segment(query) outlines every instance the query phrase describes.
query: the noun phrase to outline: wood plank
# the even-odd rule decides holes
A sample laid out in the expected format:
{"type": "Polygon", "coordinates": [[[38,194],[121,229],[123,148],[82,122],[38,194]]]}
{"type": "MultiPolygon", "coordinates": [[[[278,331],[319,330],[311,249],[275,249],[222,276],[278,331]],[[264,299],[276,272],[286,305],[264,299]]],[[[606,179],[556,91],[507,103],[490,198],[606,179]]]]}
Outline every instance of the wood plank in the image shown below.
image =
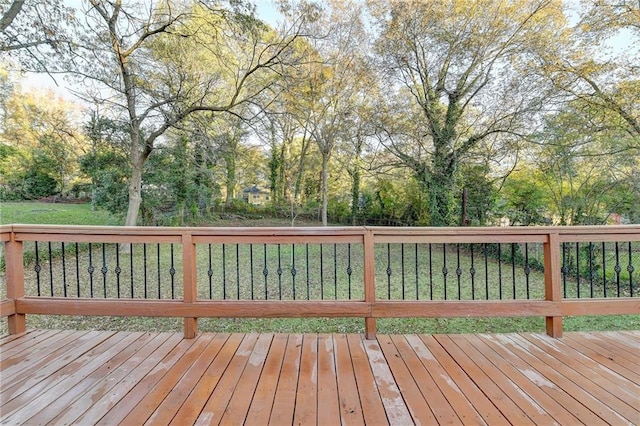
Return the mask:
{"type": "Polygon", "coordinates": [[[245,368],[260,337],[258,333],[252,333],[246,335],[213,392],[200,413],[195,423],[197,425],[204,425],[219,424],[220,421],[239,381],[245,368]]]}
{"type": "Polygon", "coordinates": [[[595,336],[631,353],[635,356],[640,356],[640,342],[633,339],[622,333],[610,332],[596,332],[590,334],[595,336]]]}
{"type": "MultiPolygon", "coordinates": [[[[149,373],[148,373],[128,392],[124,398],[119,399],[96,424],[107,426],[120,423],[139,405],[147,399],[156,399],[154,392],[157,389],[163,390],[162,382],[174,380],[176,375],[181,373],[187,364],[203,350],[207,343],[206,339],[195,338],[197,339],[183,339],[175,346],[160,360],[154,360],[156,364],[149,373]],[[166,379],[163,378],[170,375],[174,376],[166,379]]],[[[145,418],[135,423],[139,424],[144,420],[146,421],[152,410],[144,414],[145,418]]],[[[156,403],[153,410],[157,405],[156,403]]]]}
{"type": "Polygon", "coordinates": [[[231,425],[237,425],[245,423],[250,405],[265,363],[273,338],[273,334],[260,334],[259,337],[244,369],[221,419],[220,424],[231,425]]]}
{"type": "Polygon", "coordinates": [[[318,412],[317,420],[319,425],[340,424],[340,410],[339,403],[333,337],[328,334],[320,334],[318,337],[318,412]]]}
{"type": "Polygon", "coordinates": [[[513,300],[491,301],[480,300],[470,301],[389,301],[379,300],[371,305],[372,315],[379,318],[389,317],[396,318],[414,317],[418,318],[429,317],[437,318],[454,317],[490,317],[513,316],[540,316],[561,315],[561,305],[559,301],[528,300],[513,300]]]}
{"type": "Polygon", "coordinates": [[[182,405],[170,423],[176,425],[193,424],[226,370],[238,348],[242,342],[244,335],[238,333],[234,333],[228,337],[224,345],[213,361],[204,373],[189,395],[188,402],[182,405]]]}
{"type": "MultiPolygon", "coordinates": [[[[390,370],[404,400],[404,404],[409,411],[413,420],[418,424],[436,424],[436,419],[431,410],[414,379],[406,365],[400,356],[394,343],[388,335],[378,336],[378,341],[390,370]]],[[[398,421],[395,419],[399,425],[407,420],[398,421]]]]}
{"type": "Polygon", "coordinates": [[[24,336],[24,339],[16,340],[12,342],[8,342],[6,345],[1,347],[0,356],[0,370],[4,373],[9,366],[15,364],[16,360],[21,358],[19,355],[23,352],[23,356],[27,356],[29,352],[43,350],[54,341],[53,337],[60,333],[60,330],[48,330],[29,334],[24,336]]]}
{"type": "MultiPolygon", "coordinates": [[[[557,370],[563,379],[561,386],[576,399],[580,401],[587,406],[596,414],[610,424],[623,424],[632,422],[627,417],[626,421],[623,416],[630,416],[635,419],[637,412],[623,402],[619,400],[605,389],[599,386],[586,377],[571,368],[566,368],[559,364],[557,370]]],[[[523,347],[530,355],[535,357],[547,365],[557,360],[542,349],[517,335],[511,334],[509,338],[523,347]]]]}
{"type": "MultiPolygon", "coordinates": [[[[99,381],[89,390],[76,400],[55,418],[51,420],[51,424],[81,424],[84,422],[77,420],[89,410],[93,409],[97,406],[103,406],[102,400],[106,398],[114,398],[116,393],[122,392],[122,387],[126,386],[125,381],[130,375],[138,373],[135,370],[145,368],[141,365],[175,335],[168,333],[150,334],[151,339],[120,366],[101,377],[99,381]]],[[[100,419],[106,410],[99,414],[95,414],[94,419],[100,419]]]]}
{"type": "Polygon", "coordinates": [[[474,335],[467,335],[465,339],[481,354],[507,376],[514,383],[522,397],[529,400],[530,405],[536,409],[540,415],[545,416],[555,420],[556,424],[564,425],[579,424],[578,418],[574,416],[557,400],[543,390],[543,387],[533,382],[510,362],[510,358],[494,351],[486,341],[474,335]]]}
{"type": "Polygon", "coordinates": [[[20,339],[25,336],[29,335],[31,333],[42,333],[46,331],[47,330],[37,330],[29,329],[25,331],[20,333],[12,334],[8,334],[1,336],[0,337],[0,348],[4,346],[5,345],[20,339]]]}
{"type": "Polygon", "coordinates": [[[592,299],[566,299],[562,301],[562,316],[568,316],[593,315],[636,315],[640,313],[640,300],[637,298],[597,298],[592,299]]]}
{"type": "Polygon", "coordinates": [[[596,334],[592,333],[581,333],[572,337],[578,337],[582,340],[586,340],[595,345],[598,345],[601,349],[607,353],[612,353],[625,360],[625,364],[630,363],[631,366],[638,366],[640,362],[640,348],[632,350],[619,343],[617,345],[615,339],[604,339],[596,334]]]}
{"type": "Polygon", "coordinates": [[[365,424],[374,424],[388,417],[379,392],[371,366],[370,360],[360,335],[351,334],[347,336],[347,340],[352,361],[360,400],[364,416],[365,424]]]}
{"type": "Polygon", "coordinates": [[[336,359],[336,372],[338,387],[338,394],[340,406],[341,418],[342,425],[364,425],[364,420],[352,363],[347,340],[345,335],[337,333],[334,337],[334,351],[336,359]]]}
{"type": "Polygon", "coordinates": [[[267,358],[250,405],[249,411],[245,422],[245,426],[253,426],[264,425],[268,423],[277,387],[283,361],[288,338],[287,334],[276,334],[273,339],[267,358]]]}
{"type": "Polygon", "coordinates": [[[29,418],[28,423],[35,424],[47,424],[60,415],[65,414],[69,407],[77,406],[77,400],[84,396],[107,375],[111,372],[118,369],[123,363],[150,342],[154,336],[147,333],[138,332],[131,334],[131,338],[122,340],[122,346],[103,347],[100,356],[104,355],[102,364],[97,364],[95,369],[75,383],[69,383],[61,382],[57,388],[50,389],[49,393],[58,395],[47,405],[41,405],[42,409],[38,410],[35,415],[29,418]]]}
{"type": "Polygon", "coordinates": [[[209,337],[209,342],[205,349],[200,353],[191,366],[189,366],[184,375],[173,387],[151,416],[147,420],[146,424],[169,424],[183,404],[205,372],[210,365],[215,359],[228,338],[229,334],[216,334],[204,336],[209,337]]]}
{"type": "Polygon", "coordinates": [[[551,357],[595,384],[600,388],[587,391],[597,395],[603,393],[601,400],[630,420],[640,417],[640,410],[633,408],[637,404],[640,393],[640,386],[636,385],[630,381],[612,372],[601,367],[591,359],[584,356],[563,343],[541,338],[543,336],[523,335],[519,337],[547,352],[551,357]]]}
{"type": "Polygon", "coordinates": [[[424,354],[424,345],[416,345],[416,338],[419,343],[419,338],[414,335],[395,335],[391,337],[400,355],[401,356],[430,408],[439,424],[462,425],[461,421],[453,408],[449,403],[436,383],[430,373],[424,366],[420,360],[418,353],[424,358],[429,357],[434,358],[431,354],[424,354]]]}
{"type": "Polygon", "coordinates": [[[35,413],[32,407],[46,407],[59,399],[65,390],[73,387],[85,379],[109,360],[135,341],[142,333],[119,333],[113,334],[89,351],[76,358],[72,363],[67,364],[44,382],[46,391],[37,391],[41,386],[32,388],[13,399],[10,403],[3,406],[3,413],[11,413],[4,419],[11,423],[23,424],[27,422],[35,413]],[[11,404],[19,403],[21,407],[4,410],[11,404]]]}
{"type": "Polygon", "coordinates": [[[456,361],[457,363],[490,400],[495,407],[513,424],[519,424],[524,425],[528,424],[533,425],[534,421],[518,406],[518,402],[523,403],[522,398],[518,401],[510,399],[509,395],[513,393],[515,399],[518,395],[515,389],[509,382],[499,375],[499,371],[494,368],[490,363],[483,364],[487,371],[483,370],[480,365],[480,360],[474,360],[470,357],[479,358],[473,349],[466,345],[464,340],[454,339],[455,336],[443,335],[436,335],[436,339],[456,361]],[[463,350],[464,347],[471,353],[471,356],[463,350]]]}
{"type": "Polygon", "coordinates": [[[302,335],[297,334],[290,335],[287,344],[274,400],[272,411],[269,420],[270,425],[278,426],[291,423],[293,418],[297,385],[302,343],[303,339],[302,335]]]}
{"type": "Polygon", "coordinates": [[[379,343],[375,340],[364,340],[363,344],[369,358],[369,364],[375,380],[388,420],[390,424],[413,424],[413,420],[406,405],[391,371],[385,359],[379,343]]]}
{"type": "Polygon", "coordinates": [[[313,334],[304,334],[299,371],[293,422],[294,424],[299,425],[313,424],[317,423],[318,403],[318,385],[317,381],[318,375],[318,344],[317,335],[313,334]]]}
{"type": "Polygon", "coordinates": [[[489,425],[505,424],[509,424],[509,422],[473,382],[440,344],[434,336],[422,335],[420,337],[440,364],[467,399],[473,405],[475,409],[489,425]]]}

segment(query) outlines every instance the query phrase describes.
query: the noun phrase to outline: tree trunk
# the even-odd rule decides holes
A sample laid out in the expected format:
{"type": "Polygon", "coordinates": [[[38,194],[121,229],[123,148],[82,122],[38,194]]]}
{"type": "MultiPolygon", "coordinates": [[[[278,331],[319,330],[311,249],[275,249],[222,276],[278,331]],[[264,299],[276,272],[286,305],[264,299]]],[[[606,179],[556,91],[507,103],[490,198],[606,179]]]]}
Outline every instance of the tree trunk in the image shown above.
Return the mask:
{"type": "Polygon", "coordinates": [[[128,210],[125,222],[125,226],[136,226],[137,224],[139,212],[142,200],[141,188],[142,184],[142,165],[134,165],[133,168],[131,178],[129,185],[128,210]]]}
{"type": "Polygon", "coordinates": [[[227,191],[226,198],[225,202],[226,206],[230,206],[235,194],[236,178],[236,168],[235,159],[234,155],[229,155],[225,157],[226,169],[226,187],[227,191]]]}

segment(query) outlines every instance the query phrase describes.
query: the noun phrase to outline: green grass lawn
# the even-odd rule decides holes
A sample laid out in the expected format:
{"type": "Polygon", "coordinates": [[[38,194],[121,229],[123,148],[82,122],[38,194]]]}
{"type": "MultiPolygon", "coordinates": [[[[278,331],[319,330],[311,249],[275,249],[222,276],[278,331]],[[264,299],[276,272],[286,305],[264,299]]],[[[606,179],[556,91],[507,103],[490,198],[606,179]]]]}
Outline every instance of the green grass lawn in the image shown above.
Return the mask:
{"type": "MultiPolygon", "coordinates": [[[[227,245],[224,255],[220,245],[200,244],[197,251],[199,298],[223,299],[223,287],[227,297],[247,299],[255,292],[255,299],[263,299],[267,289],[270,299],[293,299],[292,289],[297,289],[295,299],[305,299],[309,293],[311,299],[349,299],[347,270],[353,270],[352,299],[362,299],[362,248],[358,245],[325,245],[322,254],[320,245],[268,245],[227,245]],[[268,265],[268,286],[264,275],[265,261],[268,265]],[[255,263],[251,266],[244,264],[252,255],[255,263]],[[321,256],[324,260],[321,268],[318,261],[321,256]],[[295,263],[296,276],[291,272],[295,263]],[[307,282],[312,284],[307,294],[307,282]],[[324,287],[319,282],[322,275],[324,287]]],[[[63,257],[61,243],[52,243],[52,274],[48,268],[48,243],[39,244],[42,285],[38,290],[34,269],[34,243],[27,243],[25,276],[28,295],[50,295],[49,276],[56,282],[55,296],[63,296],[61,284],[63,274],[68,284],[68,297],[76,297],[78,287],[85,298],[91,290],[96,297],[104,297],[105,282],[100,271],[105,265],[108,270],[108,297],[116,297],[114,265],[121,261],[121,297],[130,297],[131,286],[135,287],[135,297],[141,297],[145,290],[143,283],[148,282],[148,298],[170,298],[175,288],[174,298],[182,297],[181,247],[176,244],[173,261],[169,245],[136,245],[133,255],[117,254],[115,244],[93,244],[90,262],[88,244],[80,244],[77,256],[75,243],[66,243],[63,257]],[[169,269],[175,266],[175,284],[171,287],[169,269]],[[94,270],[91,288],[88,270],[92,265],[94,270]],[[81,276],[76,275],[76,258],[81,276]],[[143,266],[146,262],[148,267],[146,276],[143,266]],[[143,247],[148,253],[145,261],[143,247]]],[[[428,299],[432,292],[435,299],[442,300],[446,281],[447,299],[471,299],[470,255],[464,250],[459,261],[454,252],[449,250],[446,265],[449,274],[445,278],[442,271],[445,265],[441,248],[431,256],[424,245],[417,251],[417,246],[379,245],[376,249],[376,275],[378,298],[415,299],[417,292],[420,299],[428,299]],[[459,285],[455,272],[458,267],[464,272],[459,285]],[[429,269],[433,270],[434,281],[427,279],[429,269]]],[[[378,330],[382,333],[468,333],[544,331],[544,318],[514,318],[434,319],[407,318],[403,319],[379,319],[378,330]]],[[[0,223],[66,224],[89,225],[118,225],[117,220],[105,212],[92,210],[89,204],[1,203],[0,223]]],[[[363,319],[212,319],[199,320],[199,328],[203,331],[247,332],[363,332],[363,319]]],[[[95,317],[61,317],[28,315],[29,328],[58,328],[157,331],[182,331],[182,319],[95,317]]],[[[498,264],[494,259],[489,262],[486,269],[493,284],[499,274],[503,278],[504,290],[492,284],[489,295],[491,299],[513,299],[512,285],[517,282],[517,299],[525,298],[525,282],[521,264],[512,271],[509,263],[498,264]]],[[[640,315],[565,318],[565,331],[640,329],[640,315]]],[[[478,250],[475,255],[476,281],[476,298],[484,299],[484,261],[478,250]]],[[[543,299],[543,274],[535,269],[530,276],[531,299],[543,299]]],[[[253,221],[231,223],[221,221],[211,225],[226,226],[256,226],[253,221]]],[[[257,226],[289,225],[288,220],[263,222],[257,226]]],[[[4,271],[0,271],[0,298],[5,294],[4,271]]],[[[6,334],[6,321],[0,321],[0,334],[6,334]]]]}

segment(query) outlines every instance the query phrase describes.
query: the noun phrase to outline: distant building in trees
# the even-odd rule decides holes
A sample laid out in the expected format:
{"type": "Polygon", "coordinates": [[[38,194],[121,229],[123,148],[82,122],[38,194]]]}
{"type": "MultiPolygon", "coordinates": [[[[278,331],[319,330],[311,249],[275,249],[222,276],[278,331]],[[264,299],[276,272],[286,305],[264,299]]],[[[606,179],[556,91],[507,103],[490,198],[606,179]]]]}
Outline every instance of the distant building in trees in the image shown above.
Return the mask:
{"type": "Polygon", "coordinates": [[[257,186],[256,184],[251,187],[247,188],[242,191],[242,198],[250,204],[255,205],[263,205],[269,202],[270,198],[270,192],[257,186]]]}

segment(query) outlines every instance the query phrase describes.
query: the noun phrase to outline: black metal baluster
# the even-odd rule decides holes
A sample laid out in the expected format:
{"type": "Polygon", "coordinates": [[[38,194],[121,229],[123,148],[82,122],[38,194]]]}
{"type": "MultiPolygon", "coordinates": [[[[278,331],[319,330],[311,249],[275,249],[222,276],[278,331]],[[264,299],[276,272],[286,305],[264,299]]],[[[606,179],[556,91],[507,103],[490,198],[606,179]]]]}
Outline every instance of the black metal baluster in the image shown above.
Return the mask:
{"type": "Polygon", "coordinates": [[[499,300],[503,300],[503,293],[502,272],[502,254],[501,243],[498,243],[498,255],[497,253],[498,259],[498,274],[499,296],[499,300]]]}
{"type": "Polygon", "coordinates": [[[632,244],[629,240],[628,245],[628,259],[629,263],[627,267],[627,270],[629,274],[629,283],[630,297],[634,297],[633,290],[633,281],[632,277],[634,270],[632,263],[633,258],[632,253],[632,244]]]}
{"type": "Polygon", "coordinates": [[[443,283],[444,300],[447,300],[447,277],[448,273],[447,262],[446,247],[446,243],[443,243],[443,267],[442,271],[443,275],[443,279],[444,285],[443,283]]]}
{"type": "Polygon", "coordinates": [[[348,264],[347,268],[348,284],[348,299],[351,300],[352,290],[351,280],[352,276],[352,272],[353,272],[351,264],[351,243],[348,243],[347,247],[348,249],[348,264]]]}
{"type": "Polygon", "coordinates": [[[593,257],[594,257],[593,246],[593,242],[589,242],[589,277],[590,293],[590,297],[593,298],[594,296],[593,278],[594,278],[593,257]]]}
{"type": "Polygon", "coordinates": [[[239,244],[236,244],[236,274],[237,294],[237,300],[240,300],[240,284],[239,263],[239,244]]]}
{"type": "Polygon", "coordinates": [[[253,244],[249,244],[250,258],[250,273],[251,293],[251,300],[254,300],[255,296],[254,291],[254,269],[253,248],[253,244]]]}
{"type": "Polygon", "coordinates": [[[525,243],[525,263],[524,270],[526,286],[526,297],[528,301],[530,298],[530,275],[531,269],[529,263],[528,243],[525,243]]]}
{"type": "Polygon", "coordinates": [[[402,296],[402,300],[405,300],[405,256],[404,243],[401,243],[401,276],[402,296]]]}
{"type": "Polygon", "coordinates": [[[278,280],[279,300],[282,300],[282,277],[283,271],[281,263],[281,244],[277,244],[278,264],[278,270],[277,268],[278,280]]]}
{"type": "Polygon", "coordinates": [[[566,284],[568,272],[567,259],[567,251],[566,244],[564,241],[562,244],[562,265],[561,269],[563,285],[563,297],[566,298],[567,296],[567,286],[566,284]]]}
{"type": "Polygon", "coordinates": [[[607,298],[607,290],[606,269],[606,243],[602,241],[602,267],[603,289],[603,297],[607,298]]]}
{"type": "Polygon", "coordinates": [[[148,283],[147,262],[147,245],[145,242],[143,245],[143,271],[144,293],[144,299],[148,299],[148,283]]]}
{"type": "Polygon", "coordinates": [[[67,295],[67,286],[66,269],[65,248],[64,242],[61,242],[62,256],[62,265],[63,285],[63,295],[66,299],[67,295]]]}
{"type": "Polygon", "coordinates": [[[73,245],[75,245],[75,256],[76,276],[76,283],[77,297],[81,297],[80,278],[79,257],[78,243],[77,242],[73,245]]]}
{"type": "Polygon", "coordinates": [[[338,274],[337,259],[337,244],[334,243],[333,248],[334,271],[334,299],[337,300],[337,278],[338,274]]]}
{"type": "Polygon", "coordinates": [[[121,274],[122,270],[120,264],[120,257],[119,244],[115,244],[116,256],[116,266],[115,270],[116,276],[116,282],[117,298],[120,298],[121,293],[120,282],[121,274]]]}
{"type": "Polygon", "coordinates": [[[484,243],[484,253],[485,275],[485,300],[489,300],[489,276],[488,255],[488,243],[484,243]]]}
{"type": "Polygon", "coordinates": [[[42,268],[40,264],[39,257],[39,252],[38,243],[39,242],[35,241],[35,260],[34,271],[36,272],[37,290],[37,295],[41,297],[41,286],[40,273],[42,268]]]}
{"type": "Polygon", "coordinates": [[[512,286],[513,298],[515,301],[516,297],[516,275],[515,254],[515,243],[511,243],[511,253],[512,275],[512,286]]]}
{"type": "Polygon", "coordinates": [[[614,270],[616,274],[617,298],[618,297],[620,297],[621,293],[620,277],[620,273],[622,269],[620,265],[619,258],[619,243],[615,241],[615,257],[616,263],[614,267],[614,270]]]}
{"type": "Polygon", "coordinates": [[[108,270],[106,264],[106,244],[102,242],[102,261],[103,265],[102,266],[101,271],[103,278],[103,292],[104,298],[107,298],[107,274],[108,270]]]}
{"type": "Polygon", "coordinates": [[[433,261],[432,252],[432,245],[433,244],[429,243],[429,275],[430,295],[430,299],[428,300],[433,300],[433,276],[432,259],[433,261]]]}
{"type": "Polygon", "coordinates": [[[223,300],[226,300],[226,248],[226,244],[222,243],[222,266],[223,284],[222,288],[223,292],[223,300]]]}
{"type": "Polygon", "coordinates": [[[387,245],[387,260],[388,262],[386,272],[387,276],[388,292],[388,300],[391,300],[391,276],[392,272],[391,265],[390,244],[389,242],[387,245]]]}
{"type": "Polygon", "coordinates": [[[295,265],[295,244],[291,244],[292,256],[292,261],[291,272],[290,270],[292,277],[292,294],[293,300],[296,300],[296,277],[297,271],[295,265]]]}
{"type": "Polygon", "coordinates": [[[307,300],[310,300],[310,280],[309,271],[310,273],[309,264],[309,245],[310,244],[306,243],[306,249],[305,247],[306,253],[306,294],[307,300]]]}
{"type": "Polygon", "coordinates": [[[267,258],[267,246],[268,245],[264,244],[264,265],[263,270],[264,282],[265,300],[268,300],[268,277],[267,258]]]}
{"type": "Polygon", "coordinates": [[[157,274],[158,294],[158,299],[162,299],[161,288],[161,271],[160,248],[160,244],[158,243],[156,249],[157,247],[157,274]]]}
{"type": "Polygon", "coordinates": [[[458,300],[461,300],[461,279],[462,271],[460,261],[460,243],[456,243],[457,261],[457,265],[456,272],[457,278],[458,300]]]}
{"type": "Polygon", "coordinates": [[[323,244],[320,244],[320,286],[321,300],[324,300],[324,277],[323,250],[323,244]]]}
{"type": "Polygon", "coordinates": [[[130,243],[130,288],[131,298],[134,298],[134,248],[133,243],[130,243]]]}
{"type": "Polygon", "coordinates": [[[213,298],[213,289],[212,278],[213,274],[212,261],[212,245],[208,243],[208,270],[207,272],[209,284],[209,299],[212,300],[213,298]]]}
{"type": "Polygon", "coordinates": [[[580,299],[580,274],[581,276],[580,267],[580,257],[579,246],[579,242],[576,242],[576,297],[580,299]]]}
{"type": "Polygon", "coordinates": [[[171,285],[171,300],[175,299],[175,277],[176,271],[175,267],[174,250],[174,243],[170,243],[170,249],[171,261],[169,273],[170,273],[171,285]]]}
{"type": "Polygon", "coordinates": [[[472,300],[475,300],[475,276],[476,272],[474,260],[474,243],[470,244],[470,261],[471,263],[470,268],[471,284],[472,300]]]}
{"type": "Polygon", "coordinates": [[[52,251],[51,242],[48,242],[48,252],[49,268],[50,288],[50,294],[52,298],[54,295],[54,287],[53,272],[52,251]]]}
{"type": "Polygon", "coordinates": [[[89,251],[89,265],[88,270],[90,282],[90,297],[92,298],[94,297],[94,293],[93,286],[94,288],[93,274],[95,270],[93,263],[92,247],[92,243],[89,243],[88,247],[89,251]]]}
{"type": "Polygon", "coordinates": [[[416,300],[419,300],[419,268],[418,255],[419,257],[418,250],[418,243],[415,243],[414,249],[415,255],[414,259],[415,267],[415,286],[416,300]]]}

